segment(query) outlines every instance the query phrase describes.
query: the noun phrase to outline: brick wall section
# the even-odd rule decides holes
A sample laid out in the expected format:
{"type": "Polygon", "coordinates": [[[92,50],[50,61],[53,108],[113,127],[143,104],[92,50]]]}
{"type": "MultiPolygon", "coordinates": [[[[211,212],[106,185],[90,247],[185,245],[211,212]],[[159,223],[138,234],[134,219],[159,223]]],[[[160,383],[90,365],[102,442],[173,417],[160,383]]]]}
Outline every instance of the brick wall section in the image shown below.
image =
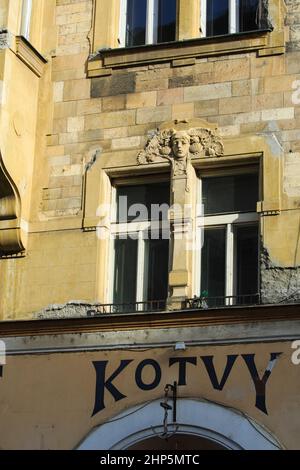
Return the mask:
{"type": "Polygon", "coordinates": [[[50,217],[77,215],[81,209],[82,197],[83,156],[90,140],[99,139],[99,133],[89,134],[84,132],[84,115],[97,109],[98,114],[101,110],[101,104],[98,100],[94,100],[90,107],[90,81],[86,80],[85,69],[85,63],[90,51],[90,43],[88,37],[92,22],[92,0],[57,0],[56,21],[58,28],[58,35],[56,53],[56,57],[53,61],[52,79],[53,83],[53,118],[52,135],[48,137],[47,159],[50,168],[49,185],[43,192],[42,210],[50,217]]]}
{"type": "Polygon", "coordinates": [[[255,53],[240,54],[196,60],[195,65],[173,67],[169,64],[161,64],[117,70],[109,77],[85,79],[85,66],[90,46],[87,37],[91,27],[92,0],[57,0],[57,23],[59,27],[57,46],[57,55],[53,62],[53,88],[54,106],[53,133],[49,138],[47,153],[50,170],[49,184],[43,195],[43,212],[50,216],[69,216],[79,213],[81,206],[81,183],[86,156],[91,150],[99,148],[104,152],[115,152],[111,158],[117,158],[118,151],[128,150],[135,154],[144,146],[148,134],[152,132],[165,120],[199,117],[218,124],[221,135],[228,137],[248,133],[274,132],[287,154],[284,189],[288,195],[298,194],[300,190],[299,154],[300,150],[300,105],[292,101],[294,81],[300,80],[300,51],[297,40],[298,30],[300,39],[300,2],[287,1],[288,13],[286,21],[290,28],[289,54],[258,58],[255,53]]]}

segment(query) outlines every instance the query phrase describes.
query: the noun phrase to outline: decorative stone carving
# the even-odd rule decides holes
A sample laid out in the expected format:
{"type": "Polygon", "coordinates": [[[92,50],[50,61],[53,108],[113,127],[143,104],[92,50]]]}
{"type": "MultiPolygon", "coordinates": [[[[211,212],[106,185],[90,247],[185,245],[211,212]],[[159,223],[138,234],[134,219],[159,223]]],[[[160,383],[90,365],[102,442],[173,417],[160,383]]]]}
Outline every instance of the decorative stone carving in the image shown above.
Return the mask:
{"type": "Polygon", "coordinates": [[[173,171],[173,176],[185,175],[187,172],[187,166],[190,158],[221,157],[224,153],[224,148],[221,139],[213,130],[205,128],[196,127],[188,130],[183,130],[167,129],[157,133],[148,141],[144,150],[139,153],[137,160],[140,165],[148,164],[156,162],[162,159],[166,159],[170,161],[173,171]]]}
{"type": "Polygon", "coordinates": [[[20,235],[19,221],[20,209],[20,200],[18,191],[7,171],[0,153],[0,257],[10,256],[24,251],[20,235]]]}

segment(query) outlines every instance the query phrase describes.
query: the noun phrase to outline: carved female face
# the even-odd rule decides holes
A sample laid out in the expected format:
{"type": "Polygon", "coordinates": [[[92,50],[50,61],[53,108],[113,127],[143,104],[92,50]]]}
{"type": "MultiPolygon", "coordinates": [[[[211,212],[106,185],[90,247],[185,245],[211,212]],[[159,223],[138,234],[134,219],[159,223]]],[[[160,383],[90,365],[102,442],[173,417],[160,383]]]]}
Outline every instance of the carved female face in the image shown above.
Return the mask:
{"type": "Polygon", "coordinates": [[[182,131],[178,131],[173,135],[171,140],[172,148],[174,155],[177,159],[181,160],[187,157],[189,153],[190,142],[190,138],[186,132],[182,131]]]}

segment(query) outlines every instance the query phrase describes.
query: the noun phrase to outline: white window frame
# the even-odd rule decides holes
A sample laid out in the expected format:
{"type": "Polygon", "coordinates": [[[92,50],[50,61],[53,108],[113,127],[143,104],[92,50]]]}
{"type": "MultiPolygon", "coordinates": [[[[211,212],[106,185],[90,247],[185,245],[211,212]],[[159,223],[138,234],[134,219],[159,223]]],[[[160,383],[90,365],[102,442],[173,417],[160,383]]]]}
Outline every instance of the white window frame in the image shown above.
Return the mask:
{"type": "MultiPolygon", "coordinates": [[[[229,25],[228,34],[231,34],[239,32],[239,17],[238,4],[238,0],[229,0],[228,25],[229,25]]],[[[200,7],[201,15],[201,29],[203,37],[207,37],[207,0],[200,0],[201,4],[201,9],[200,7]]]]}
{"type": "MultiPolygon", "coordinates": [[[[146,37],[145,44],[157,44],[158,17],[158,6],[159,8],[158,0],[147,0],[146,26],[146,37]]],[[[127,0],[120,0],[120,24],[119,28],[120,34],[119,41],[120,47],[126,47],[126,35],[127,13],[127,0]]]]}
{"type": "MultiPolygon", "coordinates": [[[[136,303],[142,302],[146,302],[148,283],[148,269],[147,242],[147,236],[151,230],[151,234],[160,232],[162,228],[162,225],[160,221],[152,221],[148,220],[135,222],[117,222],[117,188],[112,186],[112,203],[110,231],[111,238],[110,243],[109,269],[108,294],[108,304],[114,304],[114,286],[115,264],[115,241],[118,235],[122,235],[126,236],[135,234],[136,239],[138,240],[137,249],[137,262],[136,271],[137,275],[136,290],[136,303]]],[[[142,304],[140,308],[142,311],[142,304]]]]}
{"type": "Polygon", "coordinates": [[[22,5],[21,25],[20,30],[20,34],[28,40],[30,39],[30,31],[31,23],[32,9],[33,5],[32,0],[23,0],[22,5]]]}
{"type": "MultiPolygon", "coordinates": [[[[236,227],[241,226],[252,226],[259,223],[259,216],[257,212],[243,212],[239,213],[226,213],[218,215],[209,215],[205,216],[202,214],[196,214],[196,225],[195,223],[197,249],[195,250],[194,263],[194,295],[201,298],[201,260],[204,229],[208,227],[226,227],[226,235],[225,286],[225,297],[234,297],[237,292],[236,267],[236,256],[235,251],[236,249],[234,233],[236,227]]],[[[199,207],[201,207],[202,197],[202,177],[206,176],[204,175],[198,177],[198,187],[197,191],[198,195],[199,207]]],[[[225,305],[230,305],[232,299],[228,299],[225,305]]],[[[226,176],[231,173],[224,173],[224,176],[226,176]]]]}

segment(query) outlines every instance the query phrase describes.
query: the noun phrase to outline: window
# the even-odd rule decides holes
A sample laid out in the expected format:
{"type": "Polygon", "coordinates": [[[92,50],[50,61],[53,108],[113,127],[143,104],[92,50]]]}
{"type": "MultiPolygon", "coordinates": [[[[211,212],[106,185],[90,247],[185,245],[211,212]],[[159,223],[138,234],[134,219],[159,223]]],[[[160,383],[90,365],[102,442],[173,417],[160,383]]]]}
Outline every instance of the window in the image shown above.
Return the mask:
{"type": "Polygon", "coordinates": [[[259,198],[258,173],[256,172],[216,176],[203,176],[200,180],[200,193],[202,208],[202,213],[197,218],[197,230],[198,242],[202,247],[197,256],[197,280],[198,290],[197,295],[207,298],[208,306],[217,306],[247,303],[255,303],[258,290],[258,216],[256,212],[256,204],[259,198]]]}
{"type": "Polygon", "coordinates": [[[165,302],[168,296],[169,241],[169,233],[164,228],[164,221],[167,221],[170,198],[170,184],[166,182],[157,182],[159,183],[118,186],[114,189],[116,204],[112,227],[112,274],[111,299],[112,303],[120,306],[118,311],[125,311],[152,309],[160,309],[165,308],[165,302]]]}
{"type": "Polygon", "coordinates": [[[28,41],[30,37],[31,16],[32,12],[32,0],[23,0],[22,5],[22,12],[21,23],[20,34],[26,38],[28,41]]]}
{"type": "Polygon", "coordinates": [[[260,0],[201,0],[201,27],[203,36],[214,36],[247,31],[253,31],[260,28],[260,0]]]}
{"type": "Polygon", "coordinates": [[[139,45],[161,43],[174,41],[176,37],[176,0],[121,0],[120,31],[120,35],[119,42],[122,47],[138,46],[139,45]]]}

